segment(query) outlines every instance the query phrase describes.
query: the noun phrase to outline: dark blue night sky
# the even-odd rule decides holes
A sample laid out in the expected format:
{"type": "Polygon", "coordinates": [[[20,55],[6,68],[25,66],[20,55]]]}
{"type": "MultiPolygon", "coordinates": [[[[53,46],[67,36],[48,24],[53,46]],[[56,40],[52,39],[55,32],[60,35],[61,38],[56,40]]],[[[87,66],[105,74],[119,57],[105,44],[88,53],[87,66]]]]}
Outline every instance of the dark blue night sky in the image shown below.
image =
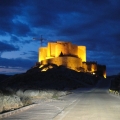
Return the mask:
{"type": "Polygon", "coordinates": [[[24,72],[28,69],[32,67],[38,60],[38,49],[40,46],[40,41],[34,40],[31,38],[35,37],[39,38],[41,34],[46,39],[43,44],[43,46],[46,46],[48,41],[54,41],[59,40],[68,41],[78,45],[85,45],[87,48],[87,61],[96,61],[100,64],[106,65],[107,69],[107,75],[111,75],[120,73],[120,0],[0,0],[0,73],[8,74],[12,74],[24,72]]]}

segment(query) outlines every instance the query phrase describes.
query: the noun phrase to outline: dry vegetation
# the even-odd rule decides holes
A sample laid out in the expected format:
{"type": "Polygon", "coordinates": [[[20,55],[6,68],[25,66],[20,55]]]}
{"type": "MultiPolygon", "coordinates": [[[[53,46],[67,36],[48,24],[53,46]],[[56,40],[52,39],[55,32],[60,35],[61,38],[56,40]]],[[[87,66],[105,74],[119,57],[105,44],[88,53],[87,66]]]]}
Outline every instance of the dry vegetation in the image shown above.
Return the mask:
{"type": "Polygon", "coordinates": [[[65,66],[58,66],[51,64],[52,65],[48,65],[41,67],[43,68],[39,68],[39,65],[29,70],[25,73],[21,74],[18,74],[8,78],[5,80],[1,82],[0,87],[1,88],[0,95],[0,112],[2,112],[19,108],[27,105],[32,104],[33,100],[37,99],[37,98],[45,100],[48,99],[56,99],[60,96],[66,95],[70,93],[69,91],[80,87],[89,87],[93,86],[97,83],[98,79],[94,76],[90,74],[80,72],[80,73],[77,72],[64,67],[65,66]],[[43,69],[49,69],[45,72],[42,72],[43,69]]]}

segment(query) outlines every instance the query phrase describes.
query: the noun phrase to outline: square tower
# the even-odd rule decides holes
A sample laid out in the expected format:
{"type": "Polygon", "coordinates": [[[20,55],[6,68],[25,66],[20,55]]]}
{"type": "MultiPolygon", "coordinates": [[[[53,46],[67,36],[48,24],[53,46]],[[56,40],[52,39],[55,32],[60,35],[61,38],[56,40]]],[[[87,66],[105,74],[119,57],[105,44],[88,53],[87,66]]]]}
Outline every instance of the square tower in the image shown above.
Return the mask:
{"type": "Polygon", "coordinates": [[[82,59],[82,62],[86,62],[86,46],[78,46],[78,57],[82,59]]]}

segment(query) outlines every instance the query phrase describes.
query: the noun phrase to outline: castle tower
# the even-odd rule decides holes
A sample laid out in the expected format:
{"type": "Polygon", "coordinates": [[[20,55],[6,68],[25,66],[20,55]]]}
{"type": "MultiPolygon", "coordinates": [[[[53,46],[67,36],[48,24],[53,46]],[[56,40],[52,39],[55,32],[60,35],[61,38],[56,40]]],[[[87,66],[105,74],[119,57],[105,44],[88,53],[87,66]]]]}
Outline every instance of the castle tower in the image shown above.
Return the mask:
{"type": "Polygon", "coordinates": [[[46,59],[52,58],[55,57],[55,54],[56,42],[48,42],[47,50],[47,54],[46,59]]]}
{"type": "Polygon", "coordinates": [[[78,46],[78,57],[82,59],[82,62],[86,62],[86,46],[78,46]]]}
{"type": "Polygon", "coordinates": [[[45,47],[40,47],[39,50],[38,62],[42,62],[41,61],[46,59],[47,53],[47,48],[45,47]]]}
{"type": "Polygon", "coordinates": [[[106,78],[106,66],[100,65],[99,65],[95,62],[86,62],[86,46],[78,46],[73,44],[69,42],[59,41],[55,42],[48,42],[48,43],[47,47],[40,47],[39,50],[39,55],[38,62],[39,62],[43,65],[50,63],[58,65],[58,66],[63,65],[70,69],[74,70],[79,72],[83,70],[81,70],[81,68],[85,69],[82,71],[86,72],[93,73],[97,73],[97,75],[101,75],[105,77],[103,78],[106,78]]]}
{"type": "Polygon", "coordinates": [[[60,57],[58,56],[62,53],[64,55],[68,55],[70,50],[69,49],[70,43],[69,42],[57,41],[55,49],[55,57],[60,57]]]}
{"type": "Polygon", "coordinates": [[[52,58],[59,57],[61,53],[64,55],[68,55],[68,56],[72,55],[70,56],[75,56],[82,59],[82,62],[86,62],[86,46],[79,46],[72,44],[69,42],[58,41],[56,42],[48,42],[48,43],[47,47],[43,47],[39,48],[39,60],[37,61],[42,62],[40,61],[52,58]]]}

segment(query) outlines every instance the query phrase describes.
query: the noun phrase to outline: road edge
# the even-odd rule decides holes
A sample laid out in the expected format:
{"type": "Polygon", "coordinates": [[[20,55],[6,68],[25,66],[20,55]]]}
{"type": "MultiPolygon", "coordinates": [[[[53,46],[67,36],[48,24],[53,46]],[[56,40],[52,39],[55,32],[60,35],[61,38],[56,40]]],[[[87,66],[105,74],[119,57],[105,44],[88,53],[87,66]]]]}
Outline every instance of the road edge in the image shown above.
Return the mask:
{"type": "Polygon", "coordinates": [[[33,105],[26,106],[15,110],[4,113],[0,114],[0,120],[2,118],[6,118],[7,117],[15,114],[23,111],[33,107],[37,105],[38,104],[31,104],[33,105]]]}

